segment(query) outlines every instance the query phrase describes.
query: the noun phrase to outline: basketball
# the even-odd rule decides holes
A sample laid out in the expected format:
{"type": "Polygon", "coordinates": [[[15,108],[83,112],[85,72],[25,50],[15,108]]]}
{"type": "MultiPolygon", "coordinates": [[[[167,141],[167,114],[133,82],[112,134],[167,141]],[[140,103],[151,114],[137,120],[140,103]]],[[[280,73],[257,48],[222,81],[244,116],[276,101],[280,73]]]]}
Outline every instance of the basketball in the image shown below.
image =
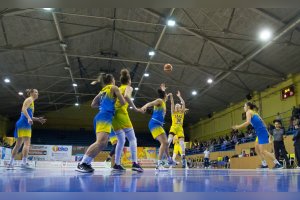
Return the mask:
{"type": "Polygon", "coordinates": [[[171,72],[173,68],[171,64],[165,64],[164,67],[164,71],[167,72],[171,72]]]}

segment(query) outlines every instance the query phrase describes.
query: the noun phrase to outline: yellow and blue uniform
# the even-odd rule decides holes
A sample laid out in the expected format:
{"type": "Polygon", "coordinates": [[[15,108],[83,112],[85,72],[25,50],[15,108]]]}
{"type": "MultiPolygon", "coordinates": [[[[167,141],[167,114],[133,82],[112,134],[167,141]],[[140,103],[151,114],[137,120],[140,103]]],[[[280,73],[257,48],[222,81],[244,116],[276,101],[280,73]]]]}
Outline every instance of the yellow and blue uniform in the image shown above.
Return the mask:
{"type": "MultiPolygon", "coordinates": [[[[21,115],[19,119],[16,123],[15,131],[14,132],[14,136],[15,138],[24,137],[31,137],[32,133],[31,126],[28,122],[28,120],[24,114],[25,113],[21,112],[21,115]]],[[[32,102],[28,108],[27,107],[27,112],[31,119],[32,119],[34,111],[34,101],[32,101],[32,102]]]]}
{"type": "MultiPolygon", "coordinates": [[[[121,105],[121,104],[118,98],[115,105],[115,115],[112,123],[114,131],[117,131],[123,129],[129,128],[133,128],[127,109],[128,109],[128,104],[126,101],[125,105],[121,105]]],[[[119,88],[120,92],[122,95],[123,96],[125,95],[125,91],[127,87],[127,85],[121,85],[119,88]]]]}
{"type": "Polygon", "coordinates": [[[111,132],[109,136],[109,139],[112,145],[116,144],[118,140],[116,135],[114,131],[112,129],[111,132]]]}
{"type": "Polygon", "coordinates": [[[94,121],[94,125],[95,133],[104,132],[109,134],[111,132],[112,128],[112,122],[115,112],[115,106],[116,98],[112,92],[111,89],[113,86],[114,85],[106,85],[100,92],[99,107],[99,111],[97,115],[95,116],[94,121]]]}
{"type": "Polygon", "coordinates": [[[154,108],[153,112],[152,117],[148,125],[149,128],[154,139],[156,139],[159,135],[164,134],[165,134],[165,132],[163,128],[165,114],[166,112],[166,105],[164,101],[161,102],[163,103],[159,106],[154,106],[154,108]]]}
{"type": "Polygon", "coordinates": [[[258,142],[258,144],[265,144],[269,143],[269,139],[268,137],[269,135],[266,127],[261,118],[258,114],[254,112],[251,118],[251,123],[254,128],[256,132],[257,138],[256,137],[256,142],[258,142]]]}
{"type": "Polygon", "coordinates": [[[182,155],[182,151],[181,147],[179,143],[179,140],[177,135],[175,135],[173,139],[174,149],[173,153],[175,154],[179,154],[182,155]]]}
{"type": "Polygon", "coordinates": [[[183,122],[184,120],[184,113],[180,112],[173,112],[172,117],[172,125],[170,129],[170,133],[174,133],[173,134],[178,136],[178,138],[184,138],[183,122]]]}

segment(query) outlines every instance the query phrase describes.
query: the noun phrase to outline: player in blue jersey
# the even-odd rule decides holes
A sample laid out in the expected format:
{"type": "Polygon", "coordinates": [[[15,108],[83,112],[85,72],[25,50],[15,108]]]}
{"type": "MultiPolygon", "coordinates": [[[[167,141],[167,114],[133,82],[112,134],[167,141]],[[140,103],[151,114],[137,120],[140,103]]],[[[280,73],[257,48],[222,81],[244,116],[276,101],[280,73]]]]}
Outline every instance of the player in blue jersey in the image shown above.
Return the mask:
{"type": "Polygon", "coordinates": [[[154,139],[158,140],[160,142],[160,146],[158,158],[158,161],[156,169],[159,170],[164,170],[162,159],[163,154],[166,153],[166,155],[168,159],[169,165],[173,165],[175,164],[169,154],[169,150],[167,137],[164,128],[163,129],[164,120],[166,112],[166,102],[168,98],[168,96],[172,95],[171,93],[167,95],[165,91],[166,89],[165,84],[161,84],[160,88],[158,90],[158,98],[152,102],[148,103],[141,108],[144,112],[146,111],[148,107],[153,107],[153,113],[151,119],[149,123],[149,129],[154,139]]]}
{"type": "Polygon", "coordinates": [[[126,103],[124,98],[120,92],[119,88],[115,86],[115,81],[114,77],[110,74],[103,74],[99,77],[98,81],[102,83],[104,86],[100,92],[93,100],[91,106],[93,108],[99,108],[99,112],[94,119],[94,127],[96,135],[96,142],[91,145],[87,150],[81,162],[80,162],[75,170],[84,173],[91,173],[95,170],[91,166],[92,160],[96,157],[98,153],[106,147],[109,137],[109,135],[112,129],[112,122],[115,112],[115,105],[117,98],[122,106],[126,103]]]}
{"type": "Polygon", "coordinates": [[[15,129],[14,136],[16,139],[16,144],[12,151],[12,154],[10,162],[8,166],[8,169],[13,169],[14,165],[14,159],[19,150],[23,143],[22,156],[22,160],[21,167],[24,168],[29,168],[27,161],[28,154],[31,142],[31,138],[32,132],[31,127],[33,123],[33,121],[37,121],[41,123],[42,124],[44,124],[47,120],[42,117],[33,117],[34,113],[34,101],[38,99],[39,94],[37,89],[27,89],[26,91],[28,98],[26,98],[23,104],[20,118],[19,119],[16,123],[15,129]]]}
{"type": "Polygon", "coordinates": [[[257,110],[258,110],[257,106],[254,103],[248,102],[244,104],[244,110],[246,113],[246,122],[240,125],[236,125],[232,127],[232,128],[236,130],[244,128],[251,124],[254,128],[256,132],[257,137],[255,147],[256,151],[260,158],[261,158],[262,162],[261,168],[268,168],[268,166],[265,159],[268,157],[272,159],[275,165],[273,169],[282,169],[283,167],[278,161],[273,154],[265,150],[265,145],[269,143],[269,134],[266,126],[264,122],[256,111],[257,110]]]}

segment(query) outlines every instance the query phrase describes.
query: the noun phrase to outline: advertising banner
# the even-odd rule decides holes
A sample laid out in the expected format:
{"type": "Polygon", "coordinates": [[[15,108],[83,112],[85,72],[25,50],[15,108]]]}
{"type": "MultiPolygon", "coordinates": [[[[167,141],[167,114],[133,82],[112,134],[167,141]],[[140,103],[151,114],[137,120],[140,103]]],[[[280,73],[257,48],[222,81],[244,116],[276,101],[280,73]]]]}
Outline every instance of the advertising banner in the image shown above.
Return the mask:
{"type": "Polygon", "coordinates": [[[55,146],[50,146],[50,160],[57,161],[71,161],[72,159],[72,146],[68,146],[54,145],[55,146]]]}
{"type": "Polygon", "coordinates": [[[72,146],[56,145],[31,145],[29,152],[28,157],[29,160],[42,161],[71,161],[72,159],[72,146]]]}
{"type": "MultiPolygon", "coordinates": [[[[155,147],[138,147],[137,150],[138,162],[139,162],[141,166],[147,167],[151,167],[156,165],[157,151],[155,147]]],[[[124,147],[123,151],[122,160],[121,158],[122,165],[127,166],[125,167],[129,166],[128,167],[132,165],[131,155],[130,148],[128,147],[124,147]]]]}

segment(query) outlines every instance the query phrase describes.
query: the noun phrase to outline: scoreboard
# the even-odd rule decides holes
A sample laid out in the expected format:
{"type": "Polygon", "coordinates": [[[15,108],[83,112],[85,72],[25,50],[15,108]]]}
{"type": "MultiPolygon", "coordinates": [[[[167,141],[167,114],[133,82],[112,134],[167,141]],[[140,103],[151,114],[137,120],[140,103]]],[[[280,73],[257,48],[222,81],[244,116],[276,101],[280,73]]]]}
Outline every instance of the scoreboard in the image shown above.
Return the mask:
{"type": "Polygon", "coordinates": [[[284,100],[295,95],[295,89],[294,85],[292,85],[288,87],[281,90],[281,99],[284,100]]]}

